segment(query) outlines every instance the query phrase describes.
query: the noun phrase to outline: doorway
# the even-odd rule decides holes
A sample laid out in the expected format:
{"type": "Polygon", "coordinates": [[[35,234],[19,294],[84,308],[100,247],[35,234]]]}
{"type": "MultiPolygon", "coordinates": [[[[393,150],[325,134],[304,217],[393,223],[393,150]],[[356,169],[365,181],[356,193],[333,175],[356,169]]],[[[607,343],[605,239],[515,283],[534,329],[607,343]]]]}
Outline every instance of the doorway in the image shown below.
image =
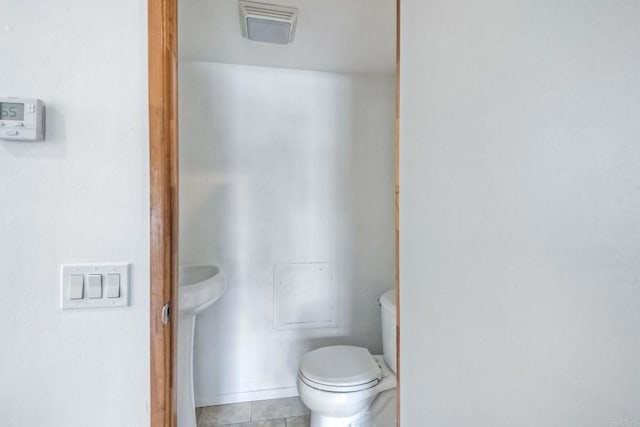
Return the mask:
{"type": "MultiPolygon", "coordinates": [[[[180,224],[179,217],[180,207],[178,203],[179,183],[178,166],[179,158],[178,154],[183,147],[178,147],[178,71],[179,61],[187,55],[202,62],[202,58],[197,58],[198,43],[194,42],[192,46],[179,53],[177,42],[178,23],[177,19],[179,6],[176,0],[165,0],[157,1],[149,0],[150,114],[152,210],[151,265],[151,357],[152,381],[151,385],[152,401],[151,415],[153,426],[176,426],[175,395],[176,332],[177,316],[167,315],[168,307],[175,309],[177,304],[178,238],[180,224]],[[163,313],[167,322],[163,324],[163,313]]],[[[397,183],[397,102],[394,102],[395,107],[391,107],[392,125],[388,156],[393,159],[390,164],[390,175],[396,182],[389,182],[391,195],[391,213],[392,229],[388,232],[394,242],[391,282],[395,281],[398,288],[397,223],[397,199],[399,195],[397,183]]],[[[226,76],[241,73],[248,75],[257,70],[260,74],[253,77],[256,81],[256,88],[260,86],[263,68],[278,68],[278,64],[222,64],[223,59],[216,59],[216,65],[189,64],[193,75],[202,77],[202,82],[215,80],[219,81],[226,76]]],[[[322,171],[310,171],[314,164],[313,159],[323,155],[321,140],[308,152],[293,152],[293,156],[305,155],[310,163],[292,166],[299,167],[298,174],[305,174],[307,180],[320,181],[328,176],[322,171]]],[[[310,73],[320,73],[325,80],[330,73],[348,73],[350,70],[315,70],[293,67],[289,64],[290,70],[281,84],[285,85],[296,78],[303,82],[310,79],[310,73]]],[[[294,337],[289,343],[294,342],[296,336],[303,336],[309,342],[309,330],[301,331],[286,328],[288,311],[284,310],[278,318],[285,323],[280,324],[269,322],[269,328],[277,330],[276,336],[294,337]],[[285,324],[284,330],[276,328],[285,324]]],[[[335,322],[334,337],[321,334],[311,338],[325,341],[330,343],[339,338],[350,324],[342,318],[327,319],[335,322]]],[[[391,92],[392,102],[397,96],[397,65],[396,38],[392,44],[392,59],[390,65],[392,69],[391,81],[394,86],[391,92]]],[[[336,186],[324,189],[324,199],[333,201],[341,206],[348,202],[350,197],[336,200],[336,186]]],[[[212,240],[219,241],[221,236],[210,229],[203,231],[196,226],[185,234],[210,236],[212,240]]],[[[252,159],[242,158],[241,161],[254,166],[259,165],[260,160],[270,153],[268,143],[263,152],[252,159]]],[[[242,241],[249,242],[250,238],[240,233],[228,238],[236,243],[238,253],[243,253],[242,241]]],[[[273,264],[305,264],[294,257],[282,256],[280,262],[268,261],[273,264]]],[[[259,287],[264,293],[261,298],[274,301],[274,288],[259,287]]],[[[301,234],[287,229],[287,225],[296,219],[282,220],[281,234],[290,232],[292,236],[301,234]]],[[[324,263],[330,266],[336,263],[326,257],[311,258],[311,264],[324,263]]],[[[339,294],[336,307],[344,308],[353,297],[347,298],[339,294]]],[[[321,206],[308,197],[305,206],[301,207],[302,211],[321,206]]],[[[261,213],[266,203],[252,213],[256,217],[247,219],[249,224],[255,223],[261,213]]],[[[336,173],[350,169],[348,165],[338,165],[332,170],[336,173]]],[[[191,152],[189,160],[198,166],[199,156],[191,152]]],[[[241,200],[235,200],[237,215],[243,212],[241,200]]],[[[289,177],[286,173],[276,178],[280,183],[290,181],[289,177]]],[[[295,269],[300,266],[285,265],[280,267],[272,267],[275,275],[278,268],[295,269]]],[[[220,24],[238,26],[238,22],[233,20],[223,20],[220,24]]],[[[316,93],[320,96],[328,92],[331,87],[323,86],[326,90],[316,93]]],[[[305,187],[302,185],[298,188],[291,189],[292,193],[298,193],[305,187]]],[[[353,223],[343,224],[343,230],[348,230],[350,225],[358,225],[353,223]]],[[[211,213],[216,216],[215,206],[210,204],[208,208],[214,209],[211,213]]],[[[365,172],[359,179],[366,182],[367,176],[365,172]]],[[[340,113],[336,115],[338,119],[328,117],[324,120],[339,120],[340,113]]],[[[227,155],[231,157],[244,154],[236,152],[227,155]]],[[[365,148],[355,157],[366,155],[365,148]]],[[[316,132],[322,130],[322,122],[316,127],[316,132]]],[[[192,124],[187,124],[187,132],[192,131],[192,124]]],[[[215,187],[215,182],[208,182],[207,187],[215,187]]],[[[228,4],[232,3],[237,9],[237,2],[218,2],[228,4]]],[[[364,87],[371,87],[371,82],[360,85],[364,87]]],[[[277,211],[270,214],[275,217],[282,212],[277,211]]],[[[338,246],[340,242],[329,245],[333,248],[338,246]]],[[[246,140],[246,135],[240,137],[238,141],[246,140]]],[[[286,147],[280,146],[279,151],[286,151],[286,147]]],[[[196,255],[199,251],[196,247],[192,253],[196,255]]],[[[392,8],[396,10],[400,5],[394,4],[392,8]]],[[[277,74],[285,71],[270,70],[277,74]]],[[[270,311],[269,315],[275,317],[274,311],[270,311]]],[[[332,101],[324,98],[329,106],[332,101]]],[[[196,258],[187,262],[199,262],[196,258]]],[[[211,36],[201,38],[211,40],[211,36]]],[[[274,96],[274,92],[264,96],[274,96]]],[[[212,99],[204,99],[205,104],[212,99]]],[[[343,105],[342,101],[333,105],[343,105]]],[[[209,167],[200,163],[199,167],[209,167]]],[[[292,104],[300,101],[293,99],[292,104]]],[[[355,105],[356,112],[361,110],[355,105]]],[[[334,154],[323,153],[330,157],[334,154]]],[[[251,96],[250,91],[244,96],[251,96]]],[[[341,84],[345,86],[344,77],[341,84]]],[[[201,12],[202,18],[207,15],[201,12]]],[[[184,131],[185,123],[181,122],[184,131]]],[[[203,2],[188,2],[192,4],[203,2]]],[[[269,61],[271,57],[262,60],[269,61]]],[[[259,119],[257,115],[252,120],[259,119]]]]}

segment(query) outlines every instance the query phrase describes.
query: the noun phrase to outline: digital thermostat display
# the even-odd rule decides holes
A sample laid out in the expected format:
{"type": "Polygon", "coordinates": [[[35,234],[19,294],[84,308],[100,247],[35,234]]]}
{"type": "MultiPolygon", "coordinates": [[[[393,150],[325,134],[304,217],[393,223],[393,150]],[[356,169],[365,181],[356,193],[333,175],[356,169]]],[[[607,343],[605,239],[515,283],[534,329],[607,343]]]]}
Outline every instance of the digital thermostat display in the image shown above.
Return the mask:
{"type": "Polygon", "coordinates": [[[38,99],[9,97],[0,97],[0,140],[19,141],[40,141],[44,140],[45,134],[45,107],[43,101],[38,99]]]}
{"type": "Polygon", "coordinates": [[[0,102],[0,120],[24,120],[24,104],[20,103],[0,102]]]}

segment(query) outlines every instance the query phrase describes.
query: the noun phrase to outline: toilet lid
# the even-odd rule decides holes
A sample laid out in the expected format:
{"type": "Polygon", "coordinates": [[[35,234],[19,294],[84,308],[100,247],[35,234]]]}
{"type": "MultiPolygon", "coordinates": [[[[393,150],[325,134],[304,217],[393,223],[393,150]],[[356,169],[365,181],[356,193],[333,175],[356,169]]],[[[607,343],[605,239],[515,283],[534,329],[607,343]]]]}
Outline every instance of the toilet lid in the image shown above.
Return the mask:
{"type": "Polygon", "coordinates": [[[350,387],[362,385],[372,386],[382,377],[381,369],[366,348],[343,345],[324,347],[311,351],[303,356],[300,365],[300,372],[303,376],[317,384],[340,387],[350,387]]]}

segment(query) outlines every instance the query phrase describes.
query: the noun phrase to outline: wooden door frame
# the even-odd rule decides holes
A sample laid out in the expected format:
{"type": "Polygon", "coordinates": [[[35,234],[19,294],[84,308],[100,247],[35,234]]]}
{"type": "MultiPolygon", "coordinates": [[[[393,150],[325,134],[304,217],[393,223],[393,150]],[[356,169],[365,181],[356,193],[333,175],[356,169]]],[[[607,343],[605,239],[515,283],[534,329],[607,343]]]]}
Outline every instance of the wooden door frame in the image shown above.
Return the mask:
{"type": "MultiPolygon", "coordinates": [[[[150,190],[150,427],[177,427],[177,350],[178,318],[177,314],[178,296],[178,72],[178,43],[177,0],[148,0],[148,59],[150,190]],[[168,322],[163,321],[163,311],[165,307],[173,308],[175,315],[168,315],[168,322]]],[[[395,285],[396,291],[397,370],[398,378],[397,425],[400,426],[400,313],[399,201],[400,195],[399,168],[400,58],[400,0],[396,0],[396,76],[395,153],[396,173],[395,177],[396,231],[395,241],[396,263],[395,285]]]]}
{"type": "Polygon", "coordinates": [[[395,232],[395,279],[396,301],[396,369],[397,382],[396,413],[397,427],[400,427],[401,419],[401,402],[400,375],[401,371],[400,344],[401,337],[400,318],[400,215],[400,110],[400,56],[401,52],[400,48],[401,24],[401,0],[396,0],[396,62],[395,66],[396,74],[395,125],[395,232]]]}
{"type": "Polygon", "coordinates": [[[148,0],[149,151],[150,161],[150,423],[152,427],[177,427],[176,379],[177,365],[177,344],[178,236],[178,108],[177,67],[177,0],[148,0]],[[167,319],[163,320],[163,309],[166,305],[169,311],[164,314],[167,319]],[[172,307],[175,314],[171,315],[172,307]]]}

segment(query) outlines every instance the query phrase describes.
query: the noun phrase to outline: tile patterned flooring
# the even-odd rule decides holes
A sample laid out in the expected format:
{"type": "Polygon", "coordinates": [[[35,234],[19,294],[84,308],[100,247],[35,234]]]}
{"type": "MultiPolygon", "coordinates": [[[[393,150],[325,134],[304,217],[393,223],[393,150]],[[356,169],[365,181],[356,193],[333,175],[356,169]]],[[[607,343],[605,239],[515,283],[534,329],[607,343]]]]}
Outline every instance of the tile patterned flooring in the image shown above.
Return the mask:
{"type": "Polygon", "coordinates": [[[216,427],[220,426],[231,427],[309,427],[310,419],[308,410],[298,397],[287,398],[257,401],[196,408],[197,427],[216,427]]]}

